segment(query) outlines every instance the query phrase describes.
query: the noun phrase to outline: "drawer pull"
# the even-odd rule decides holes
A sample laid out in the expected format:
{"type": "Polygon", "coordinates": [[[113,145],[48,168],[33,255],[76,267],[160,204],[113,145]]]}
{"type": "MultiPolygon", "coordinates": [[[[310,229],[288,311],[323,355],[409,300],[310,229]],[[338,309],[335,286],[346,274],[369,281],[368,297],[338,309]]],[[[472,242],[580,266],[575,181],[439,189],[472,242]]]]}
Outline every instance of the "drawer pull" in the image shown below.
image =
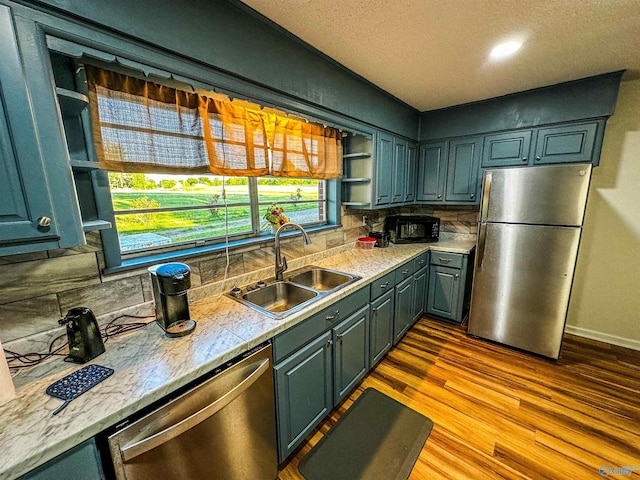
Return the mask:
{"type": "Polygon", "coordinates": [[[336,339],[341,341],[344,336],[344,334],[340,333],[342,334],[337,334],[336,337],[336,339]]]}
{"type": "Polygon", "coordinates": [[[451,259],[445,258],[438,258],[439,261],[443,263],[450,263],[451,261],[451,259]]]}
{"type": "Polygon", "coordinates": [[[333,340],[332,339],[328,339],[326,345],[328,347],[329,347],[333,344],[333,340]]]}
{"type": "Polygon", "coordinates": [[[402,275],[405,276],[408,274],[409,274],[409,270],[407,269],[403,271],[402,270],[402,275]]]}
{"type": "Polygon", "coordinates": [[[425,261],[426,260],[422,259],[418,261],[418,265],[424,265],[425,261]]]}
{"type": "Polygon", "coordinates": [[[380,285],[380,288],[383,289],[387,288],[389,286],[389,282],[388,281],[386,282],[385,283],[380,285]]]}
{"type": "Polygon", "coordinates": [[[339,316],[340,312],[339,310],[335,310],[337,311],[332,315],[326,317],[327,322],[328,321],[332,321],[336,319],[339,316]]]}

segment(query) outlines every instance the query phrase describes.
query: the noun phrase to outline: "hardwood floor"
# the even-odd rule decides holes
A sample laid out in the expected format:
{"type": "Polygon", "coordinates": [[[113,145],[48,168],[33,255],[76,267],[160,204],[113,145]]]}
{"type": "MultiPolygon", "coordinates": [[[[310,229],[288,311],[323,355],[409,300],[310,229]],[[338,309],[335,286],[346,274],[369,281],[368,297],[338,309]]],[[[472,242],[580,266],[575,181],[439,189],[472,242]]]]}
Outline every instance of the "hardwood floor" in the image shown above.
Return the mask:
{"type": "Polygon", "coordinates": [[[535,479],[541,478],[576,479],[601,478],[600,467],[639,467],[630,475],[608,469],[609,478],[640,478],[640,352],[565,334],[560,360],[556,362],[466,336],[465,329],[422,317],[404,338],[306,440],[280,471],[279,480],[303,479],[297,467],[300,460],[366,388],[373,387],[432,419],[434,427],[410,476],[410,480],[435,479],[535,479]]]}

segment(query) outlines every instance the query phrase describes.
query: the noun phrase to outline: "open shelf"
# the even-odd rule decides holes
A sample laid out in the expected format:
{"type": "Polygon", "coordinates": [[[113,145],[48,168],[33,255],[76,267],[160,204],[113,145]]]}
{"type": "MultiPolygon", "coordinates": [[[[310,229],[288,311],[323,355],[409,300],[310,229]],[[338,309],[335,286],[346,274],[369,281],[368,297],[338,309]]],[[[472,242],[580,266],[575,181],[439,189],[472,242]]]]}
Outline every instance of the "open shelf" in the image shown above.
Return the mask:
{"type": "Polygon", "coordinates": [[[56,87],[56,92],[58,96],[60,107],[62,114],[72,116],[77,115],[85,109],[89,105],[89,100],[87,96],[77,92],[59,87],[56,87]]]}
{"type": "Polygon", "coordinates": [[[112,226],[110,222],[102,220],[91,220],[87,221],[83,221],[83,232],[102,230],[111,228],[112,226]]]}
{"type": "Polygon", "coordinates": [[[74,169],[81,170],[95,170],[100,168],[99,162],[86,161],[88,160],[74,159],[70,159],[70,164],[74,169]]]}

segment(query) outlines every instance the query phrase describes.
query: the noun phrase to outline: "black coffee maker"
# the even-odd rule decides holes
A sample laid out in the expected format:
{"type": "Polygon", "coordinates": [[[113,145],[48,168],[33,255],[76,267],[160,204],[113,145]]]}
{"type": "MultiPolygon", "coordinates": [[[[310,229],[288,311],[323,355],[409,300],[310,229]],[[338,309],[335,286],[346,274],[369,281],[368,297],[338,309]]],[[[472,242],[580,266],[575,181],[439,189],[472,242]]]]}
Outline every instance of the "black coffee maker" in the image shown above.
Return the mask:
{"type": "Polygon", "coordinates": [[[191,285],[189,265],[178,263],[167,263],[152,266],[148,268],[151,277],[156,315],[156,321],[168,337],[181,337],[190,333],[196,328],[196,322],[190,318],[189,305],[187,292],[191,285]]]}
{"type": "Polygon", "coordinates": [[[66,325],[66,330],[69,347],[69,355],[64,359],[76,363],[85,363],[105,352],[105,347],[97,321],[92,311],[86,307],[73,308],[61,319],[57,321],[61,325],[66,325]]]}

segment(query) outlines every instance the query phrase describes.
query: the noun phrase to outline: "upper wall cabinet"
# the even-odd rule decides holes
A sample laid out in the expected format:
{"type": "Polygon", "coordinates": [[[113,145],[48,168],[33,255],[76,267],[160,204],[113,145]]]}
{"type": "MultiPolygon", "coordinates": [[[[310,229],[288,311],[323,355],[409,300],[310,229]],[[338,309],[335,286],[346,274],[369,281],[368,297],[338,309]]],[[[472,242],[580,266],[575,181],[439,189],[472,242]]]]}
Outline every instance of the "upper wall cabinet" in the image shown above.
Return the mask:
{"type": "MultiPolygon", "coordinates": [[[[56,198],[52,194],[63,188],[74,190],[67,170],[68,184],[56,184],[57,177],[64,176],[64,171],[48,175],[45,171],[45,160],[40,147],[46,145],[48,156],[51,148],[38,133],[37,121],[32,108],[27,77],[17,40],[12,14],[8,7],[0,5],[0,50],[2,54],[0,65],[0,175],[3,185],[0,191],[0,255],[24,253],[66,246],[67,233],[77,240],[69,242],[77,244],[84,241],[81,230],[78,237],[64,228],[63,210],[57,210],[56,198]]],[[[64,215],[68,216],[74,212],[66,211],[64,215]]]]}
{"type": "Polygon", "coordinates": [[[485,136],[482,163],[482,168],[489,168],[507,166],[520,166],[557,163],[586,162],[598,164],[601,143],[604,130],[604,120],[580,123],[518,131],[507,132],[485,136]]]}
{"type": "Polygon", "coordinates": [[[358,134],[346,136],[343,140],[344,153],[343,158],[343,205],[347,207],[366,209],[398,206],[414,202],[416,194],[417,144],[401,137],[393,136],[384,132],[377,132],[371,135],[358,134]]]}
{"type": "Polygon", "coordinates": [[[418,202],[431,203],[445,202],[455,204],[478,204],[479,170],[482,141],[482,137],[472,137],[441,142],[437,142],[426,144],[420,146],[420,157],[418,169],[418,191],[417,198],[418,202]]]}
{"type": "Polygon", "coordinates": [[[47,183],[36,135],[23,72],[10,11],[8,7],[0,6],[0,49],[3,53],[3,58],[0,64],[0,85],[2,89],[0,97],[0,157],[3,186],[0,190],[0,246],[22,241],[36,241],[57,239],[58,233],[49,201],[49,193],[46,187],[47,183]]]}
{"type": "Polygon", "coordinates": [[[0,190],[0,255],[8,255],[74,246],[85,242],[80,224],[78,207],[55,102],[54,91],[46,58],[38,42],[44,40],[42,36],[38,37],[35,23],[16,18],[15,23],[9,7],[0,5],[0,49],[2,56],[0,67],[0,174],[3,186],[0,190]],[[29,34],[31,41],[19,47],[18,36],[20,29],[29,34]]]}

